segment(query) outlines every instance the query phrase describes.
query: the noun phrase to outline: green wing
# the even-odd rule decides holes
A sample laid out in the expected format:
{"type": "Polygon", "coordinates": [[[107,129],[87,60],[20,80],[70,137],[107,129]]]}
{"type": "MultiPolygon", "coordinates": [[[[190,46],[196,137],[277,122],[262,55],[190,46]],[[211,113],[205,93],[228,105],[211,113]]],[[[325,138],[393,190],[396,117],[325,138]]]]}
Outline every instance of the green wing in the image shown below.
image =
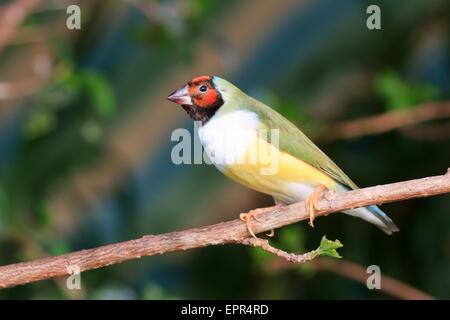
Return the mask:
{"type": "MultiPolygon", "coordinates": [[[[268,128],[279,129],[279,149],[292,155],[301,160],[306,162],[322,171],[342,184],[352,189],[358,189],[357,185],[322,151],[303,133],[293,124],[277,112],[264,104],[250,97],[251,102],[248,109],[258,114],[260,121],[268,128]]],[[[267,138],[270,142],[270,131],[267,138]]]]}

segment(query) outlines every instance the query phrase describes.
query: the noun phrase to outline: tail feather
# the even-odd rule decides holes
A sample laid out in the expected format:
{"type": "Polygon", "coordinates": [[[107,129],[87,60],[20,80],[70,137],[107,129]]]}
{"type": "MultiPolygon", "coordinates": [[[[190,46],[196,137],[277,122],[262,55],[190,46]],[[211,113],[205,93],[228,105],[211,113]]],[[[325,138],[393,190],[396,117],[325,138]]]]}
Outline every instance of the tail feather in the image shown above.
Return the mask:
{"type": "Polygon", "coordinates": [[[388,234],[392,234],[392,232],[397,232],[400,230],[399,229],[393,221],[380,209],[375,205],[373,205],[366,208],[372,213],[382,222],[383,222],[384,226],[379,226],[382,230],[388,234]]]}
{"type": "Polygon", "coordinates": [[[370,206],[346,211],[343,212],[350,215],[359,217],[377,226],[383,231],[389,235],[395,232],[399,231],[399,229],[391,219],[380,209],[375,205],[370,206]]]}

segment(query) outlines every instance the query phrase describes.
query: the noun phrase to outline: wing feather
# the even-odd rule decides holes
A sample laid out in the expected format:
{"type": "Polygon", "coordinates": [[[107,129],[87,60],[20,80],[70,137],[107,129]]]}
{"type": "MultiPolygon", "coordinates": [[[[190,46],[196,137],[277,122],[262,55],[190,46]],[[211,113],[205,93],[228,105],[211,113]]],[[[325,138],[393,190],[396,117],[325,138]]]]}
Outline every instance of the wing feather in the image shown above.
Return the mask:
{"type": "MultiPolygon", "coordinates": [[[[352,189],[358,189],[357,185],[322,151],[302,132],[293,124],[279,113],[262,103],[252,98],[248,109],[258,114],[260,121],[265,125],[266,129],[279,129],[279,149],[292,155],[299,159],[304,161],[315,167],[331,177],[343,185],[352,189]]],[[[269,133],[266,138],[270,143],[271,134],[269,133]]]]}

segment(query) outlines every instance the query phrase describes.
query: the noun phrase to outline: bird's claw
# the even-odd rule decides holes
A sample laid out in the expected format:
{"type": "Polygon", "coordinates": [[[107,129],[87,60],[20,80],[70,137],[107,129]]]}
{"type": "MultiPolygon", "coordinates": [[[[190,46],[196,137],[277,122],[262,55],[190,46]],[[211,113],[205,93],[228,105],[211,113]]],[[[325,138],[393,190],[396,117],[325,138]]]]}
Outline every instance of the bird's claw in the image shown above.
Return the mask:
{"type": "Polygon", "coordinates": [[[252,229],[250,225],[250,221],[252,217],[253,218],[258,222],[260,222],[262,221],[257,218],[257,214],[261,213],[259,209],[254,209],[256,210],[252,210],[247,213],[241,213],[239,217],[240,219],[241,220],[245,222],[246,224],[247,229],[252,236],[252,237],[257,238],[252,229]]]}
{"type": "Polygon", "coordinates": [[[317,202],[319,199],[322,192],[327,189],[325,185],[321,184],[316,188],[314,190],[306,200],[305,203],[306,210],[309,214],[310,219],[309,224],[311,227],[315,227],[314,226],[313,222],[315,218],[315,214],[318,209],[317,206],[317,202]]]}

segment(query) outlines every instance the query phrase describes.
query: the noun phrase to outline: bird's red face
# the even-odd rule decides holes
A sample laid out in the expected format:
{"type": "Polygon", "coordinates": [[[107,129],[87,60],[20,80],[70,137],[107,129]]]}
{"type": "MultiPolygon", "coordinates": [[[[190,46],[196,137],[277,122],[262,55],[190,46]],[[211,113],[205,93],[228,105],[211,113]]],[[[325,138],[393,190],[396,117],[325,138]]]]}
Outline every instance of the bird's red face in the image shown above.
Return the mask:
{"type": "Polygon", "coordinates": [[[210,76],[201,76],[191,80],[184,86],[178,89],[169,96],[167,99],[181,105],[194,120],[202,121],[204,123],[222,106],[224,102],[220,93],[215,87],[214,82],[214,78],[210,76]]]}

